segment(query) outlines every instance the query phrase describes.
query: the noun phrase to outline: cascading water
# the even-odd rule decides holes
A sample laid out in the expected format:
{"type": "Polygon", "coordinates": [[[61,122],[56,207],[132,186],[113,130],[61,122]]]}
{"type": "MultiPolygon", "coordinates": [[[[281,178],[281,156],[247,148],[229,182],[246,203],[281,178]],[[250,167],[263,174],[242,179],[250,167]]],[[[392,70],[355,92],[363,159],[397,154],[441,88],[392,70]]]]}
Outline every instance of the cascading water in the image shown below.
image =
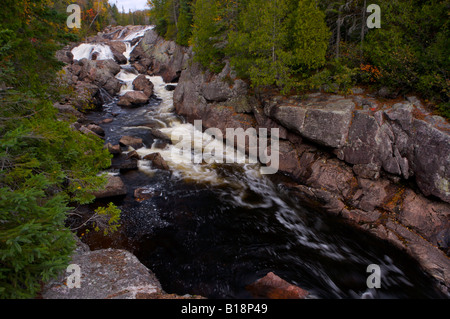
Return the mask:
{"type": "MultiPolygon", "coordinates": [[[[156,128],[170,137],[175,131],[177,136],[190,136],[189,145],[174,140],[173,144],[161,143],[156,139],[150,139],[144,147],[136,150],[141,157],[158,151],[170,167],[170,173],[152,167],[149,161],[139,160],[139,170],[121,174],[130,189],[141,188],[153,196],[138,203],[131,196],[121,204],[123,230],[129,243],[128,249],[132,250],[144,264],[154,271],[167,292],[199,294],[211,298],[251,298],[244,287],[272,271],[284,279],[309,291],[312,298],[367,298],[442,297],[430,279],[410,257],[386,243],[343,223],[335,217],[306,208],[283,185],[283,176],[261,176],[258,164],[194,163],[191,159],[201,155],[204,148],[211,143],[210,138],[174,113],[173,92],[165,89],[167,84],[158,76],[147,76],[154,85],[154,98],[148,105],[134,109],[122,109],[114,103],[105,106],[103,113],[91,113],[90,118],[95,121],[114,114],[114,122],[102,125],[106,132],[106,141],[116,145],[122,135],[144,134],[156,128]],[[367,267],[371,264],[379,265],[382,270],[382,287],[378,289],[367,288],[367,267]],[[179,152],[185,148],[191,149],[191,153],[179,152]],[[189,156],[183,162],[178,156],[189,156]]],[[[120,95],[134,89],[130,83],[139,75],[128,65],[116,76],[124,83],[120,95]]]]}
{"type": "Polygon", "coordinates": [[[114,57],[110,47],[104,44],[90,44],[84,43],[72,49],[72,53],[74,57],[74,60],[80,60],[84,58],[88,59],[92,59],[94,53],[98,54],[96,60],[101,60],[114,59],[114,57]]]}

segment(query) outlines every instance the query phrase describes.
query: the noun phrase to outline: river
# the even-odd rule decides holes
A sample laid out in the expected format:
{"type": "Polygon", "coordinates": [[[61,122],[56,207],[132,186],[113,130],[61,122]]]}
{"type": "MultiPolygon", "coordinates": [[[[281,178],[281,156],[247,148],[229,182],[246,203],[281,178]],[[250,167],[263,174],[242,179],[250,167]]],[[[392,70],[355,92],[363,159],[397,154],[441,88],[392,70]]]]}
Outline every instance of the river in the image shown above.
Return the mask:
{"type": "MultiPolygon", "coordinates": [[[[106,239],[92,233],[87,240],[92,248],[116,247],[129,249],[158,277],[165,291],[180,294],[197,294],[210,298],[253,298],[245,287],[271,271],[287,281],[309,291],[311,298],[443,298],[433,280],[419,266],[417,262],[396,247],[319,210],[304,205],[301,199],[291,194],[286,184],[290,182],[288,178],[280,175],[261,175],[258,164],[193,163],[194,161],[181,161],[178,156],[184,156],[176,148],[192,146],[179,143],[167,144],[149,135],[150,128],[157,129],[169,136],[175,132],[202,139],[202,143],[196,143],[189,156],[200,156],[208,137],[174,113],[173,94],[159,76],[147,76],[154,85],[154,95],[147,105],[137,108],[122,108],[117,105],[118,97],[114,97],[102,110],[88,114],[89,121],[98,122],[106,118],[112,118],[113,122],[101,125],[106,132],[105,141],[116,145],[123,134],[144,137],[145,147],[136,150],[142,156],[158,151],[169,165],[171,172],[153,168],[148,160],[139,160],[138,169],[124,172],[111,169],[109,174],[120,174],[129,189],[129,195],[115,202],[122,210],[120,233],[106,239]],[[369,288],[367,267],[374,264],[381,268],[381,288],[369,288]],[[132,196],[135,188],[143,188],[150,198],[139,202],[132,196]]],[[[120,95],[132,89],[131,83],[139,74],[129,65],[122,65],[122,71],[116,76],[124,83],[120,95]]],[[[128,58],[132,45],[128,44],[126,54],[128,58]]],[[[102,50],[103,57],[108,58],[108,50],[102,50]]],[[[84,48],[80,54],[85,54],[89,48],[84,48]]],[[[129,36],[124,42],[134,39],[129,36]]]]}

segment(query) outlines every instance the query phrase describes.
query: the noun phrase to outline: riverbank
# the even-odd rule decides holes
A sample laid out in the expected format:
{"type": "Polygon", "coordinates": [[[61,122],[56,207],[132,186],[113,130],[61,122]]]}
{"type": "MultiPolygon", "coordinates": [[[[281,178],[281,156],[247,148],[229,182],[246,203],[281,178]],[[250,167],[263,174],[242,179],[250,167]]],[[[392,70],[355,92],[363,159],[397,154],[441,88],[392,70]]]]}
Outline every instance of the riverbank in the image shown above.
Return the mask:
{"type": "MultiPolygon", "coordinates": [[[[444,155],[449,153],[448,123],[427,113],[421,108],[420,101],[412,97],[394,104],[361,93],[350,96],[343,96],[318,93],[294,97],[275,96],[271,94],[252,96],[245,82],[235,77],[228,65],[217,75],[206,72],[190,60],[191,51],[158,37],[153,30],[147,30],[141,41],[130,45],[121,54],[130,55],[130,65],[140,73],[150,76],[162,75],[164,82],[178,82],[174,92],[174,106],[153,104],[155,113],[171,113],[173,108],[190,122],[201,119],[205,129],[215,127],[225,131],[225,128],[278,128],[280,132],[280,171],[292,180],[280,184],[312,208],[343,217],[355,226],[393,243],[420,262],[421,266],[435,278],[444,292],[448,291],[449,283],[448,234],[449,230],[448,177],[448,159],[444,155]]],[[[108,99],[104,91],[112,98],[124,88],[116,76],[125,69],[117,66],[122,59],[113,56],[117,62],[105,62],[98,60],[70,63],[65,67],[67,78],[79,89],[89,87],[88,97],[104,107],[108,99]]],[[[171,133],[153,122],[153,133],[144,144],[151,145],[163,134],[171,133]]],[[[111,121],[96,124],[111,131],[117,123],[113,110],[107,114],[111,121]]],[[[96,43],[125,33],[119,28],[98,36],[96,43]]],[[[95,133],[94,127],[80,123],[77,128],[89,134],[95,133]]],[[[107,135],[112,146],[119,144],[119,135],[107,135]]],[[[143,161],[126,158],[128,164],[142,167],[143,161]]],[[[171,168],[171,159],[164,156],[164,147],[158,147],[159,151],[171,168]]],[[[215,173],[206,169],[197,179],[202,179],[215,173]]],[[[137,148],[138,159],[150,154],[137,148]]],[[[174,115],[170,115],[169,122],[178,121],[174,115]]],[[[134,123],[137,128],[144,125],[148,123],[134,123]]],[[[130,169],[123,166],[118,165],[121,171],[130,169]]]]}

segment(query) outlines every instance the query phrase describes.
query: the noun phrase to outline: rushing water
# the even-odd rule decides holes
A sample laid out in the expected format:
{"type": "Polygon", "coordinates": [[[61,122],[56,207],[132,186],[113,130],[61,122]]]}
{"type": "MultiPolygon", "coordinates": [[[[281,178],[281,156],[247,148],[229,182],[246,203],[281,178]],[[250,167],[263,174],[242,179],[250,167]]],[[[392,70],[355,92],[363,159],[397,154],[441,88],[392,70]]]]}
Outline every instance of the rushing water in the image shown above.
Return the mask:
{"type": "MultiPolygon", "coordinates": [[[[113,123],[101,124],[106,132],[106,141],[116,145],[122,135],[144,136],[145,147],[136,151],[142,156],[158,151],[170,166],[171,172],[154,169],[149,161],[139,160],[139,170],[120,174],[129,189],[129,195],[120,203],[122,210],[122,232],[128,249],[132,250],[144,264],[154,271],[167,292],[180,294],[191,293],[213,298],[252,298],[245,286],[272,271],[284,279],[309,291],[311,298],[432,298],[444,296],[434,287],[434,281],[421,270],[417,263],[400,250],[364,232],[347,225],[337,218],[304,206],[299,198],[291,195],[280,176],[265,176],[260,174],[258,164],[196,164],[191,161],[180,161],[178,148],[188,146],[181,143],[166,144],[148,134],[151,128],[156,128],[169,136],[175,131],[201,139],[200,147],[192,148],[192,156],[199,156],[208,138],[200,132],[194,133],[195,128],[173,112],[173,92],[166,90],[162,77],[148,77],[154,84],[155,97],[147,105],[134,109],[123,109],[117,106],[116,101],[104,106],[104,110],[88,115],[93,122],[108,117],[114,117],[113,123]],[[368,289],[366,282],[369,275],[366,270],[370,264],[380,265],[382,273],[381,289],[368,289]],[[140,187],[153,197],[139,202],[132,198],[133,190],[140,187]]],[[[123,81],[122,94],[132,89],[131,83],[138,74],[127,64],[117,76],[123,81]]],[[[112,245],[124,246],[122,238],[113,241],[112,245]]],[[[102,243],[91,243],[94,247],[102,243]]]]}

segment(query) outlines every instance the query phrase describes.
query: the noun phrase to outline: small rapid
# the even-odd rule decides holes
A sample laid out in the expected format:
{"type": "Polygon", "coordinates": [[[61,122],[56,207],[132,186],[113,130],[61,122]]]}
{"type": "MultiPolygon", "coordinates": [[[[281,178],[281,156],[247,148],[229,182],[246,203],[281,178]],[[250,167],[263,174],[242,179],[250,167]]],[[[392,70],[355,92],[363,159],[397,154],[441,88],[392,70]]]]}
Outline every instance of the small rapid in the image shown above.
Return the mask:
{"type": "MultiPolygon", "coordinates": [[[[230,164],[215,162],[210,163],[200,160],[205,149],[223,141],[214,139],[176,114],[173,105],[173,91],[167,89],[168,84],[176,87],[176,83],[165,83],[161,77],[145,75],[154,84],[154,96],[147,105],[132,109],[117,107],[117,97],[100,112],[91,113],[88,118],[97,122],[106,117],[114,118],[114,122],[102,125],[106,132],[105,141],[116,145],[122,135],[142,134],[157,129],[172,139],[172,143],[163,143],[157,138],[149,139],[142,148],[135,150],[141,157],[156,152],[160,153],[170,168],[170,172],[155,169],[148,160],[138,160],[138,171],[119,173],[130,189],[143,189],[152,196],[142,201],[133,200],[132,191],[124,201],[117,203],[121,206],[123,230],[130,250],[158,276],[166,292],[198,294],[211,298],[253,298],[245,287],[271,271],[288,281],[310,291],[310,298],[434,298],[442,296],[416,262],[404,253],[391,245],[344,223],[338,218],[306,206],[286,187],[288,179],[280,175],[268,176],[260,174],[259,164],[247,162],[230,164]],[[382,271],[382,285],[381,289],[367,288],[367,267],[372,264],[379,265],[382,271]]],[[[123,84],[119,96],[133,90],[132,82],[139,74],[129,65],[123,65],[120,73],[116,76],[123,84]]],[[[128,58],[132,48],[130,41],[145,33],[129,34],[121,40],[127,42],[128,58]]],[[[224,156],[235,155],[236,150],[229,150],[226,145],[219,145],[224,151],[224,156]]],[[[83,57],[89,50],[83,47],[83,57]]]]}

